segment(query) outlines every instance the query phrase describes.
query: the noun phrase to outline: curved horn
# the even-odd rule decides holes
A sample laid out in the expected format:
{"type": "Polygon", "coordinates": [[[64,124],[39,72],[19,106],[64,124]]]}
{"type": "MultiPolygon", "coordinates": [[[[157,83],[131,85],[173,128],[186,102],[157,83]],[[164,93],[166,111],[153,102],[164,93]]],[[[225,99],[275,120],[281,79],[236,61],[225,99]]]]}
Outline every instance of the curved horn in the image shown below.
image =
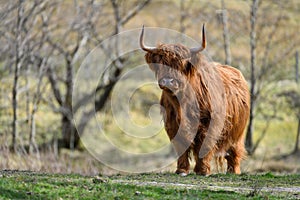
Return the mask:
{"type": "Polygon", "coordinates": [[[142,30],[140,36],[140,46],[144,51],[151,52],[157,48],[155,47],[149,47],[144,45],[144,26],[143,24],[142,30]]]}
{"type": "Polygon", "coordinates": [[[193,53],[195,54],[204,50],[206,46],[205,30],[205,24],[203,24],[202,31],[202,45],[199,47],[191,48],[190,51],[193,55],[193,53]]]}

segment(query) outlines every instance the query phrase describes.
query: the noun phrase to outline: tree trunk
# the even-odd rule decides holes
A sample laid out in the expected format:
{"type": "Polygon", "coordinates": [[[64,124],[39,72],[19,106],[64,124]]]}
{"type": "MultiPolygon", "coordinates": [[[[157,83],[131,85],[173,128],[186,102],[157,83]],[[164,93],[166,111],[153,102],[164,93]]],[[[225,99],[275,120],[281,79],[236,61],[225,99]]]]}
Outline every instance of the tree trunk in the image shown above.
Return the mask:
{"type": "Polygon", "coordinates": [[[30,114],[30,88],[29,90],[30,86],[29,78],[30,70],[30,66],[28,65],[26,66],[25,81],[25,85],[26,89],[24,90],[26,90],[25,94],[26,104],[26,109],[25,107],[26,113],[26,122],[29,126],[30,114]]]}
{"type": "Polygon", "coordinates": [[[250,17],[251,27],[250,34],[250,38],[251,58],[251,76],[250,85],[251,83],[250,90],[250,113],[249,122],[247,130],[245,145],[246,145],[246,149],[249,155],[253,154],[253,141],[254,121],[254,112],[256,97],[256,70],[255,72],[256,66],[256,32],[255,28],[256,22],[256,17],[258,6],[258,0],[253,0],[252,3],[250,17]]]}
{"type": "Polygon", "coordinates": [[[17,152],[17,141],[16,141],[18,137],[18,85],[20,65],[19,60],[20,59],[16,58],[16,61],[14,73],[14,81],[12,93],[12,100],[13,114],[12,131],[12,141],[13,151],[16,152],[17,152]]]}
{"type": "Polygon", "coordinates": [[[18,7],[17,17],[16,38],[16,45],[15,47],[16,55],[14,67],[14,79],[12,93],[12,103],[13,111],[12,132],[12,141],[13,151],[17,153],[17,148],[18,128],[18,93],[19,81],[20,69],[22,65],[23,54],[22,47],[22,37],[21,33],[23,21],[22,19],[24,11],[23,1],[19,0],[18,7]]]}
{"type": "Polygon", "coordinates": [[[292,153],[297,154],[300,152],[299,146],[300,140],[300,116],[298,119],[298,126],[296,140],[294,151],[294,152],[292,153]]]}
{"type": "Polygon", "coordinates": [[[73,123],[73,121],[71,118],[70,120],[68,116],[63,116],[61,122],[62,126],[62,130],[63,140],[62,147],[68,148],[69,149],[73,149],[78,148],[79,143],[80,139],[78,135],[77,131],[73,123]]]}
{"type": "Polygon", "coordinates": [[[225,57],[225,64],[227,65],[231,65],[231,60],[230,43],[229,39],[228,22],[227,11],[225,7],[225,3],[224,0],[222,0],[222,16],[223,32],[224,45],[225,57]]]}
{"type": "Polygon", "coordinates": [[[79,137],[73,122],[72,103],[73,82],[73,72],[74,74],[73,68],[74,70],[71,59],[67,58],[67,62],[66,83],[66,89],[65,100],[63,104],[63,110],[64,108],[62,119],[62,131],[64,146],[71,149],[77,148],[79,143],[79,137]]]}
{"type": "Polygon", "coordinates": [[[181,33],[185,33],[186,28],[184,24],[186,17],[187,14],[185,8],[185,4],[184,6],[185,1],[183,0],[181,0],[180,3],[180,21],[179,19],[180,25],[180,31],[181,33]]]}
{"type": "MultiPolygon", "coordinates": [[[[296,139],[295,146],[293,153],[296,154],[298,154],[300,151],[299,147],[300,139],[300,114],[296,116],[298,116],[298,126],[296,139]]],[[[296,51],[295,56],[295,80],[297,84],[299,81],[299,55],[298,51],[296,51]]]]}
{"type": "Polygon", "coordinates": [[[295,66],[295,78],[297,84],[299,80],[299,55],[298,51],[296,51],[295,56],[295,61],[296,59],[295,66]]]}
{"type": "MultiPolygon", "coordinates": [[[[30,121],[30,127],[29,144],[29,154],[31,154],[35,152],[38,152],[38,147],[35,141],[36,129],[35,116],[35,112],[34,110],[31,114],[30,121]]],[[[33,109],[36,110],[36,108],[33,109]]]]}
{"type": "Polygon", "coordinates": [[[41,99],[41,88],[42,82],[44,75],[45,62],[47,61],[43,60],[42,60],[39,66],[40,67],[39,71],[39,75],[37,89],[33,99],[33,107],[30,116],[30,123],[29,142],[29,154],[36,152],[38,153],[38,147],[35,141],[36,131],[36,125],[35,120],[36,112],[38,111],[38,107],[41,99]]]}
{"type": "MultiPolygon", "coordinates": [[[[247,129],[246,139],[245,144],[246,149],[249,155],[251,155],[253,150],[253,118],[254,120],[252,105],[250,109],[249,123],[247,129]]],[[[250,104],[251,106],[251,103],[250,104]]]]}

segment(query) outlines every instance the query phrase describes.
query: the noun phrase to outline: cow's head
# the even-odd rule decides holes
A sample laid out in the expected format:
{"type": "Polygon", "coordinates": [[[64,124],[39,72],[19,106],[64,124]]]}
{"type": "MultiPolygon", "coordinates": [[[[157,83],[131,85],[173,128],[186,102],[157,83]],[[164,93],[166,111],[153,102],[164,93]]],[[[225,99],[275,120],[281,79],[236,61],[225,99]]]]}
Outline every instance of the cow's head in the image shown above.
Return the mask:
{"type": "Polygon", "coordinates": [[[153,72],[154,70],[160,88],[166,91],[171,92],[176,94],[180,91],[184,90],[186,86],[186,82],[193,74],[195,70],[194,64],[191,62],[191,58],[196,55],[200,52],[205,49],[206,44],[205,39],[205,28],[203,23],[202,34],[202,44],[200,47],[192,48],[188,48],[180,44],[160,44],[156,47],[149,47],[144,44],[144,25],[140,36],[140,46],[143,50],[147,52],[145,56],[146,61],[153,72]]]}

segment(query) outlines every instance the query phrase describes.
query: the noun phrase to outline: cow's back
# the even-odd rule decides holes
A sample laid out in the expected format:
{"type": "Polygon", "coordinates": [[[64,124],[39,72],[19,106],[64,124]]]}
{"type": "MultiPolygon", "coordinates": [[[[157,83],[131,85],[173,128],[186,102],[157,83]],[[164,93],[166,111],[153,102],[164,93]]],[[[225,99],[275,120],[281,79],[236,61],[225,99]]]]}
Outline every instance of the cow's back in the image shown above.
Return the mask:
{"type": "Polygon", "coordinates": [[[225,100],[226,98],[226,114],[227,128],[229,130],[224,130],[223,134],[228,135],[224,137],[231,140],[231,142],[235,142],[240,141],[246,126],[248,120],[250,107],[250,96],[247,83],[241,72],[235,68],[225,65],[218,64],[217,67],[222,80],[226,95],[225,100]]]}

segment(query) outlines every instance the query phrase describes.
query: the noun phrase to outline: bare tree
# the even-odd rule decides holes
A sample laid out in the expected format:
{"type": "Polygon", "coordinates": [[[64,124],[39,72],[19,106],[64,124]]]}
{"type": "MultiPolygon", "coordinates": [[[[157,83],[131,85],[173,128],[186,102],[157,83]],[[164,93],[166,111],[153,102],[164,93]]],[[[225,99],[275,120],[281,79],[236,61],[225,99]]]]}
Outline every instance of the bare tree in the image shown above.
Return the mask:
{"type": "Polygon", "coordinates": [[[299,53],[300,52],[296,51],[295,56],[295,80],[297,84],[299,80],[299,53]]]}
{"type": "MultiPolygon", "coordinates": [[[[254,144],[253,140],[254,126],[254,119],[257,114],[264,115],[260,111],[265,110],[260,106],[262,106],[261,102],[267,99],[268,94],[264,92],[266,87],[272,82],[277,81],[279,77],[284,78],[281,71],[282,65],[286,60],[282,58],[287,58],[294,50],[300,42],[295,36],[296,32],[285,32],[286,29],[280,29],[280,26],[284,24],[286,8],[286,4],[282,2],[278,2],[275,4],[252,0],[252,3],[250,17],[250,43],[251,53],[250,82],[251,104],[250,117],[245,141],[247,150],[250,155],[253,154],[265,134],[263,131],[259,140],[254,144]],[[270,16],[266,10],[272,9],[276,8],[279,11],[271,19],[270,16]],[[286,39],[288,38],[294,38],[296,39],[292,42],[286,39]],[[260,13],[260,15],[257,14],[259,10],[265,11],[260,13]],[[284,31],[280,38],[279,36],[281,31],[284,31]],[[259,43],[259,45],[255,44],[259,43]]],[[[264,116],[266,120],[265,128],[272,122],[270,121],[276,117],[275,113],[264,116]]]]}
{"type": "Polygon", "coordinates": [[[32,107],[31,111],[29,117],[30,115],[29,142],[29,154],[31,154],[37,152],[38,154],[39,150],[38,146],[35,140],[36,134],[36,114],[38,110],[40,102],[42,98],[43,92],[42,94],[43,89],[42,87],[43,79],[46,73],[45,73],[47,69],[47,57],[46,57],[41,60],[39,60],[38,67],[38,80],[35,93],[33,94],[32,107]]]}
{"type": "Polygon", "coordinates": [[[49,19],[50,19],[56,4],[49,4],[44,6],[43,11],[45,11],[40,13],[41,21],[40,29],[42,30],[39,38],[35,38],[35,49],[31,53],[30,59],[31,63],[35,68],[38,72],[36,76],[37,76],[37,82],[35,90],[31,95],[32,96],[31,109],[29,115],[30,118],[29,123],[29,151],[28,149],[29,154],[35,153],[39,153],[39,149],[37,144],[35,140],[36,134],[36,114],[38,110],[43,95],[43,91],[45,91],[46,84],[43,85],[43,81],[46,74],[49,63],[49,60],[55,48],[50,48],[44,44],[46,43],[48,33],[47,29],[49,25],[49,19]]]}
{"type": "Polygon", "coordinates": [[[250,49],[251,57],[251,69],[250,90],[250,114],[248,127],[247,129],[246,140],[245,145],[246,143],[246,148],[249,154],[251,154],[253,149],[253,129],[254,109],[256,101],[256,27],[257,13],[259,0],[252,0],[252,4],[250,14],[250,22],[251,26],[250,35],[250,45],[251,51],[250,49]]]}
{"type": "MultiPolygon", "coordinates": [[[[294,103],[298,109],[298,113],[296,114],[298,119],[298,125],[294,149],[293,154],[299,154],[300,152],[300,120],[300,99],[300,94],[297,95],[299,96],[295,98],[294,101],[298,101],[294,103]]],[[[298,51],[296,51],[295,56],[295,78],[296,84],[298,84],[299,74],[299,55],[298,51]]]]}
{"type": "MultiPolygon", "coordinates": [[[[95,111],[98,112],[104,108],[105,104],[109,97],[112,90],[117,82],[119,77],[124,69],[124,65],[128,59],[128,57],[120,57],[118,54],[119,51],[118,42],[116,42],[116,55],[112,56],[116,58],[113,62],[111,66],[109,74],[106,81],[102,80],[96,89],[95,111]]],[[[121,5],[118,1],[114,0],[110,0],[114,11],[115,31],[110,35],[112,36],[118,34],[121,30],[123,26],[141,11],[144,7],[150,3],[150,0],[147,0],[140,2],[134,7],[126,13],[122,15],[120,11],[121,5]]],[[[93,109],[84,113],[79,121],[78,128],[78,133],[83,133],[86,127],[88,121],[90,120],[94,113],[93,109]]],[[[77,104],[72,106],[76,111],[80,106],[84,105],[92,96],[93,98],[94,93],[86,96],[79,100],[77,104]]],[[[101,41],[103,39],[98,38],[97,34],[93,34],[96,35],[97,41],[101,41]]]]}
{"type": "MultiPolygon", "coordinates": [[[[74,79],[74,75],[76,67],[78,55],[83,46],[90,42],[95,46],[100,43],[107,37],[120,33],[123,26],[127,23],[143,9],[151,0],[139,1],[136,5],[125,13],[121,13],[120,9],[122,2],[111,0],[111,5],[113,9],[114,17],[108,20],[113,20],[114,24],[114,28],[109,34],[102,36],[96,28],[96,24],[101,17],[109,17],[103,14],[94,8],[103,9],[103,6],[109,6],[104,3],[99,6],[94,0],[84,3],[74,2],[76,12],[73,21],[69,27],[62,30],[63,33],[60,37],[64,39],[61,41],[56,41],[56,36],[50,34],[46,41],[54,48],[58,56],[62,56],[64,60],[64,67],[65,73],[64,77],[60,77],[58,72],[62,69],[54,69],[54,66],[48,68],[48,77],[56,102],[59,107],[53,106],[54,110],[61,114],[61,119],[63,140],[61,144],[65,147],[73,149],[77,147],[79,143],[80,135],[83,131],[87,122],[91,118],[90,114],[84,114],[78,127],[78,132],[73,123],[73,113],[76,113],[80,107],[84,105],[90,98],[94,97],[92,94],[85,97],[72,107],[72,90],[74,79]],[[65,43],[66,40],[76,34],[76,40],[70,40],[70,43],[65,43]],[[63,91],[59,85],[59,82],[65,86],[63,91]]],[[[104,106],[117,80],[123,69],[123,64],[124,60],[121,60],[118,55],[113,55],[117,58],[113,64],[112,72],[113,76],[105,85],[99,86],[97,90],[98,95],[95,103],[96,111],[100,111],[104,106]]],[[[107,24],[111,27],[111,23],[107,24]]]]}
{"type": "MultiPolygon", "coordinates": [[[[71,6],[74,6],[75,16],[72,18],[69,26],[59,27],[60,26],[54,27],[54,32],[50,26],[47,31],[47,36],[46,40],[50,47],[54,49],[52,57],[58,58],[61,57],[64,61],[58,64],[62,67],[59,68],[52,63],[47,69],[47,74],[56,103],[48,102],[56,112],[61,115],[61,125],[62,137],[61,145],[65,147],[73,149],[79,144],[79,137],[76,131],[76,129],[73,123],[72,108],[72,96],[74,77],[79,51],[87,42],[89,36],[87,31],[94,24],[97,17],[95,10],[93,9],[94,1],[88,1],[82,4],[76,1],[71,6]],[[69,38],[74,38],[73,40],[69,40],[69,38]],[[61,38],[61,40],[57,40],[57,38],[61,38]]],[[[48,21],[53,25],[56,21],[48,21]]],[[[102,4],[97,7],[101,9],[102,4]]],[[[58,7],[63,5],[58,3],[58,7]]]]}
{"type": "MultiPolygon", "coordinates": [[[[19,101],[18,99],[20,87],[19,82],[20,77],[23,70],[28,71],[29,67],[30,69],[32,55],[34,54],[36,47],[40,45],[40,43],[35,43],[36,37],[38,37],[33,27],[36,23],[38,17],[41,12],[46,8],[43,6],[45,2],[36,0],[30,4],[25,5],[25,1],[19,0],[14,4],[8,4],[7,6],[8,10],[4,11],[3,15],[8,17],[4,23],[9,23],[12,19],[11,24],[5,24],[9,27],[8,29],[9,31],[3,36],[7,39],[7,43],[9,46],[13,45],[12,51],[10,51],[10,55],[13,59],[14,63],[13,67],[14,67],[13,74],[14,78],[12,90],[12,105],[13,109],[12,132],[12,144],[14,152],[16,152],[18,148],[17,140],[19,132],[18,128],[20,120],[18,111],[19,107],[19,101]],[[16,19],[14,19],[14,11],[16,11],[16,19]]],[[[26,109],[27,117],[26,121],[28,122],[29,114],[29,97],[28,86],[29,82],[28,77],[28,73],[25,72],[25,80],[26,84],[24,88],[26,91],[26,109]]],[[[10,60],[7,61],[9,64],[10,60]]]]}
{"type": "MultiPolygon", "coordinates": [[[[12,146],[15,153],[21,146],[24,151],[23,144],[25,143],[22,141],[26,136],[19,137],[20,129],[25,134],[30,125],[32,130],[34,129],[34,116],[30,116],[35,112],[31,112],[31,92],[29,89],[31,79],[29,77],[33,71],[39,70],[41,62],[37,61],[45,54],[44,47],[45,43],[44,32],[40,31],[43,25],[39,20],[45,10],[53,5],[49,1],[37,0],[25,4],[25,1],[20,0],[13,2],[9,2],[4,5],[6,7],[1,12],[0,16],[2,20],[0,32],[2,32],[1,39],[2,40],[4,49],[1,55],[5,55],[4,60],[6,66],[12,66],[13,70],[12,69],[14,79],[12,87],[12,106],[13,110],[12,123],[12,146]],[[25,110],[26,112],[25,123],[26,128],[20,127],[22,124],[21,112],[19,111],[25,102],[25,110]],[[20,96],[25,91],[25,98],[22,98],[22,101],[19,100],[20,96]],[[20,81],[26,83],[25,83],[20,84],[20,81]]],[[[34,139],[34,135],[32,135],[32,131],[29,131],[30,147],[34,139]]],[[[36,110],[38,105],[36,104],[33,109],[36,110]]]]}
{"type": "Polygon", "coordinates": [[[16,30],[15,54],[14,73],[14,79],[12,91],[12,103],[13,111],[12,132],[12,143],[14,152],[17,152],[17,140],[16,142],[18,135],[18,93],[19,81],[20,69],[24,60],[23,53],[24,50],[22,46],[22,36],[21,32],[23,28],[24,18],[23,19],[24,11],[24,2],[21,0],[19,0],[18,3],[17,19],[16,30]]]}
{"type": "Polygon", "coordinates": [[[294,150],[293,153],[294,154],[299,154],[300,150],[299,145],[300,147],[300,118],[298,115],[298,125],[296,137],[294,150]]]}
{"type": "MultiPolygon", "coordinates": [[[[250,86],[251,102],[250,117],[245,142],[247,150],[250,155],[253,154],[265,134],[264,129],[258,141],[254,144],[253,140],[254,124],[255,115],[259,114],[264,115],[264,114],[258,111],[264,109],[260,108],[262,100],[267,99],[267,93],[263,92],[265,87],[277,76],[273,76],[281,70],[278,70],[284,61],[284,58],[291,54],[299,42],[296,38],[293,43],[286,44],[285,39],[288,38],[295,38],[294,33],[286,33],[279,37],[279,33],[285,29],[280,29],[281,23],[285,18],[285,14],[284,13],[286,8],[284,3],[274,4],[272,6],[276,5],[279,12],[277,12],[276,17],[271,20],[266,20],[267,16],[263,10],[269,8],[270,4],[264,4],[260,1],[253,0],[252,3],[250,17],[250,49],[251,47],[250,86]],[[276,48],[275,45],[280,44],[286,48],[276,48]],[[259,7],[262,12],[258,18],[258,13],[259,7]]],[[[264,116],[266,120],[265,128],[267,128],[271,122],[276,116],[276,111],[273,114],[264,116]]]]}
{"type": "MultiPolygon", "coordinates": [[[[299,154],[300,150],[299,145],[300,147],[300,115],[298,112],[298,126],[296,136],[295,145],[294,149],[293,154],[299,154]]],[[[299,94],[298,99],[300,99],[300,95],[299,94]]]]}

